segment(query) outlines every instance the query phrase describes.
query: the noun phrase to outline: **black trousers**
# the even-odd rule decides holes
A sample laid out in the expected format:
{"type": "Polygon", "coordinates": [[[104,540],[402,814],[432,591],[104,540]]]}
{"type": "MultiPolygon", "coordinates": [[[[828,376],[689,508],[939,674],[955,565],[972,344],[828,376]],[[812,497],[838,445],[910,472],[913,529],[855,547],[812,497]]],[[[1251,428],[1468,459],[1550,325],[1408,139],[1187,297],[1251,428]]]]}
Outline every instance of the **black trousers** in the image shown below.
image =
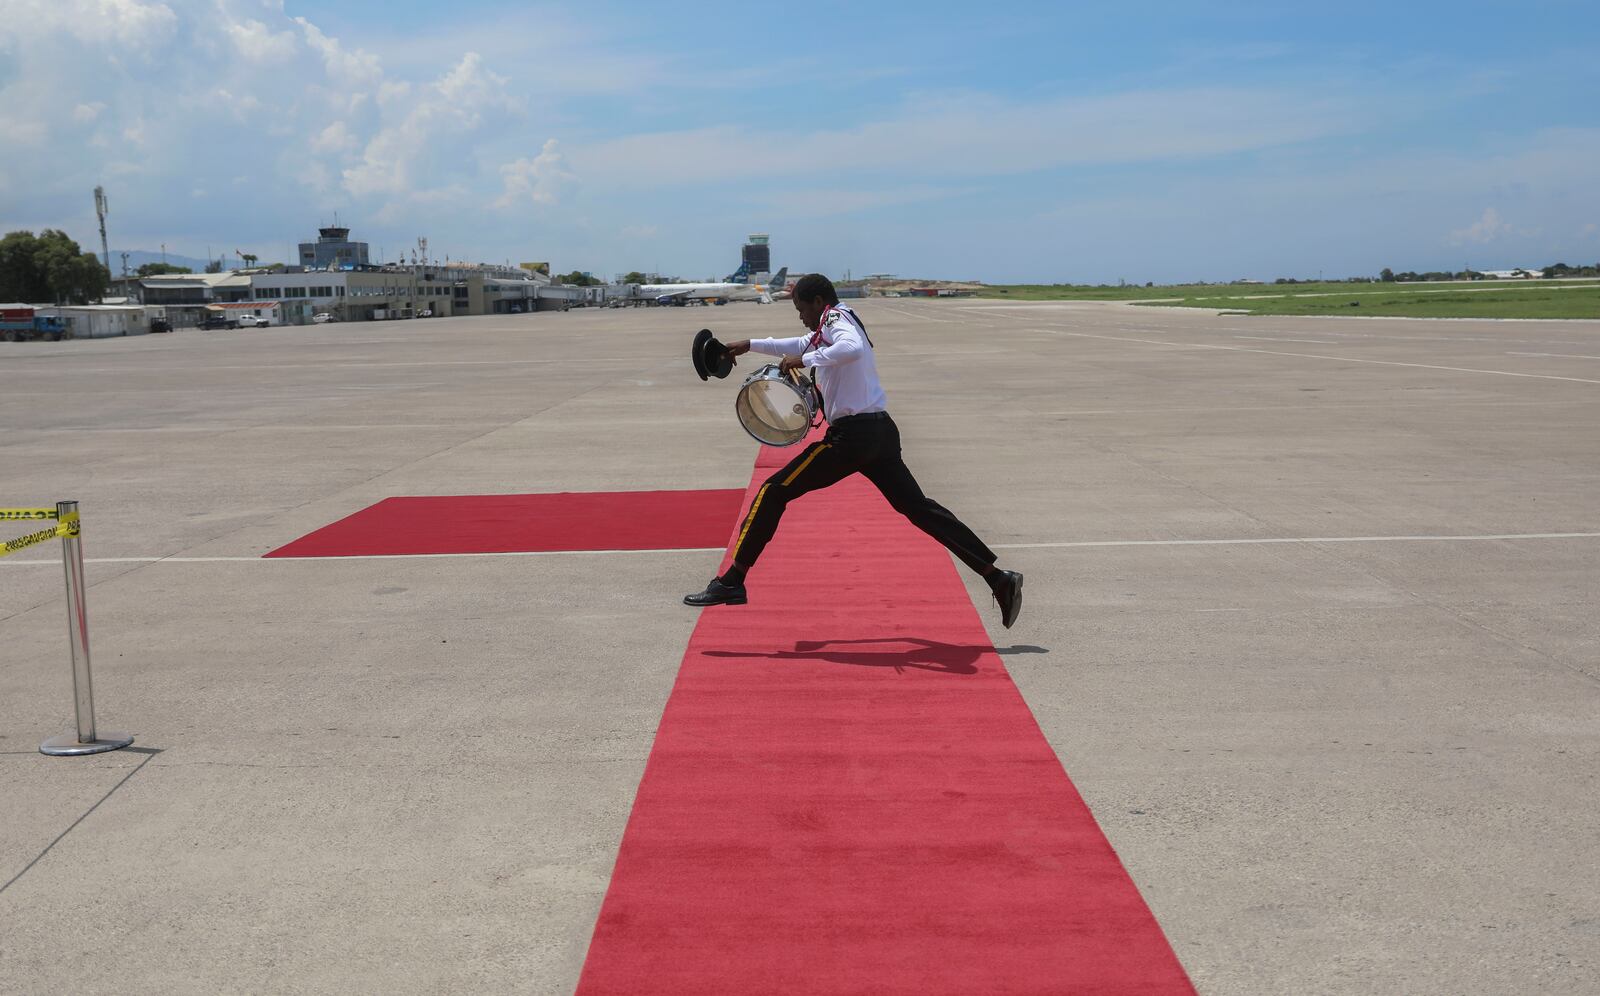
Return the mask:
{"type": "Polygon", "coordinates": [[[828,487],[858,471],[877,487],[893,508],[956,555],[967,566],[980,573],[997,560],[995,554],[952,513],[924,494],[902,458],[898,428],[886,412],[861,416],[846,417],[831,425],[823,440],[810,445],[783,468],[771,475],[758,491],[740,528],[733,559],[747,568],[754,564],[775,532],[780,519],[789,502],[805,494],[828,487]]]}

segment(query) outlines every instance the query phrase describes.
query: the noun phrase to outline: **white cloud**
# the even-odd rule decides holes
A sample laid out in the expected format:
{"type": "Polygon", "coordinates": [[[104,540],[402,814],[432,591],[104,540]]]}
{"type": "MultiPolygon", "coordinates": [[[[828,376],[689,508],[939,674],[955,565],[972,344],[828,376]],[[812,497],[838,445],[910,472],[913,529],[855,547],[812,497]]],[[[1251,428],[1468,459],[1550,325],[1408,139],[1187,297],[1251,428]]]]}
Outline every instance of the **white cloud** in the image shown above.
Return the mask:
{"type": "Polygon", "coordinates": [[[7,31],[22,36],[62,35],[81,43],[97,45],[115,42],[127,51],[147,52],[168,42],[179,28],[179,17],[168,4],[143,0],[8,0],[6,15],[7,31]]]}
{"type": "Polygon", "coordinates": [[[554,204],[575,179],[558,147],[558,140],[550,139],[545,142],[539,155],[531,159],[523,158],[499,167],[503,182],[502,195],[493,202],[496,208],[507,208],[526,202],[541,205],[554,204]]]}
{"type": "Polygon", "coordinates": [[[397,105],[404,101],[411,93],[411,84],[402,80],[384,80],[379,86],[377,92],[377,99],[380,106],[387,107],[397,105]]]}
{"type": "Polygon", "coordinates": [[[372,84],[382,78],[381,64],[376,56],[359,49],[347,49],[336,39],[326,34],[305,18],[297,17],[293,20],[302,29],[309,47],[321,56],[325,70],[329,77],[343,84],[372,84]]]}
{"type": "MultiPolygon", "coordinates": [[[[336,212],[370,242],[393,245],[422,233],[462,255],[567,259],[563,267],[728,272],[742,234],[768,226],[789,264],[1061,278],[1073,259],[1083,275],[1128,274],[1160,257],[1173,267],[1248,271],[1247,259],[1281,260],[1298,251],[1308,265],[1433,268],[1432,253],[1454,266],[1529,262],[1528,231],[1565,234],[1551,258],[1586,255],[1600,237],[1594,184],[1600,129],[1534,129],[1533,117],[1482,147],[1466,136],[1389,141],[1395,121],[1448,101],[1449,79],[1398,111],[1386,88],[1296,72],[1253,86],[1184,86],[1184,81],[1225,78],[1209,71],[1140,76],[1151,89],[1118,93],[1116,79],[1064,96],[1065,76],[1022,95],[904,92],[904,84],[866,87],[884,68],[846,69],[862,86],[813,94],[841,123],[787,113],[808,99],[788,85],[814,68],[813,57],[706,45],[663,47],[657,34],[561,6],[496,5],[489,31],[479,18],[430,18],[401,6],[341,37],[325,21],[344,7],[290,5],[312,13],[291,18],[280,0],[0,0],[0,130],[13,154],[0,158],[0,218],[17,227],[51,225],[97,241],[88,190],[104,182],[116,206],[111,239],[199,243],[222,238],[281,248],[336,212]],[[746,103],[725,98],[746,85],[759,89],[746,103]]],[[[932,63],[910,67],[905,78],[940,79],[932,63]]]]}
{"type": "Polygon", "coordinates": [[[306,157],[294,175],[297,181],[307,189],[325,197],[332,194],[337,190],[338,178],[332,169],[325,163],[314,158],[306,157]]]}
{"type": "Polygon", "coordinates": [[[837,168],[918,176],[1001,176],[1072,165],[1190,159],[1275,147],[1337,134],[1354,128],[1360,117],[1343,100],[1296,93],[1206,88],[1171,91],[1143,91],[1088,98],[1011,101],[988,95],[936,95],[910,99],[898,114],[850,128],[799,133],[757,130],[743,125],[717,125],[691,130],[628,136],[572,154],[575,163],[590,180],[636,188],[814,173],[823,164],[837,168]]]}
{"type": "Polygon", "coordinates": [[[262,22],[254,19],[224,23],[224,29],[232,42],[239,56],[248,61],[265,64],[286,62],[295,55],[297,46],[294,34],[289,31],[274,31],[262,22]]]}
{"type": "Polygon", "coordinates": [[[1458,246],[1473,244],[1485,245],[1513,233],[1514,229],[1510,224],[1502,220],[1495,208],[1491,207],[1485,210],[1480,218],[1467,227],[1451,231],[1448,238],[1449,244],[1458,246]]]}
{"type": "Polygon", "coordinates": [[[973,189],[915,184],[906,184],[884,189],[853,189],[843,188],[792,189],[785,188],[774,194],[763,194],[759,199],[774,216],[782,218],[802,216],[811,217],[845,214],[877,208],[944,199],[969,192],[973,189]]]}
{"type": "Polygon", "coordinates": [[[337,154],[353,151],[358,143],[347,122],[343,120],[335,120],[320,132],[311,144],[312,151],[323,154],[337,154]]]}
{"type": "Polygon", "coordinates": [[[469,51],[464,54],[460,62],[435,84],[437,91],[446,99],[458,105],[477,106],[505,99],[504,89],[507,82],[506,78],[488,71],[481,56],[475,52],[469,51]]]}
{"type": "Polygon", "coordinates": [[[404,83],[385,82],[379,89],[379,107],[388,116],[366,142],[357,161],[343,169],[343,188],[354,197],[383,196],[393,199],[413,196],[459,182],[463,165],[461,150],[483,136],[494,112],[514,113],[519,105],[506,89],[507,79],[488,70],[479,55],[468,51],[457,64],[437,80],[418,89],[404,83]]]}
{"type": "MultiPolygon", "coordinates": [[[[279,0],[0,0],[7,12],[0,47],[0,130],[14,154],[0,159],[0,215],[13,224],[65,226],[77,232],[89,217],[82,192],[102,182],[113,188],[121,229],[155,230],[161,238],[214,238],[218,227],[269,242],[291,240],[290,226],[307,226],[339,209],[371,230],[381,218],[432,231],[441,219],[478,226],[505,182],[498,169],[529,114],[525,103],[482,56],[468,51],[427,76],[387,73],[378,56],[338,39],[304,17],[288,17],[279,0]],[[228,201],[226,221],[216,212],[228,201]]],[[[531,192],[546,198],[567,173],[541,159],[531,192]]]]}

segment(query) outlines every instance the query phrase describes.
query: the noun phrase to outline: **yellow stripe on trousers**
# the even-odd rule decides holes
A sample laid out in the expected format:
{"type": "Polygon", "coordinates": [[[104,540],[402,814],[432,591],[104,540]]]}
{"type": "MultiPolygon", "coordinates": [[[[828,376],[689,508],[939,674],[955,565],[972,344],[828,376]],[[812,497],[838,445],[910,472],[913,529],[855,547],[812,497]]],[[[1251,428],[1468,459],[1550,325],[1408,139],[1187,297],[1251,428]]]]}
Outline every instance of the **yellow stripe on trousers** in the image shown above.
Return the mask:
{"type": "Polygon", "coordinates": [[[829,447],[829,444],[819,442],[809,455],[800,464],[782,483],[783,487],[791,484],[795,479],[812,461],[821,452],[829,447]]]}
{"type": "Polygon", "coordinates": [[[739,550],[751,525],[763,498],[770,484],[764,484],[758,491],[757,495],[752,504],[735,545],[734,552],[735,560],[737,560],[739,550]]]}
{"type": "MultiPolygon", "coordinates": [[[[734,548],[735,560],[770,484],[764,484],[758,491],[745,520],[734,548]]],[[[796,469],[792,472],[781,482],[781,486],[788,486],[810,463],[820,452],[829,446],[825,443],[818,443],[796,469]]]]}

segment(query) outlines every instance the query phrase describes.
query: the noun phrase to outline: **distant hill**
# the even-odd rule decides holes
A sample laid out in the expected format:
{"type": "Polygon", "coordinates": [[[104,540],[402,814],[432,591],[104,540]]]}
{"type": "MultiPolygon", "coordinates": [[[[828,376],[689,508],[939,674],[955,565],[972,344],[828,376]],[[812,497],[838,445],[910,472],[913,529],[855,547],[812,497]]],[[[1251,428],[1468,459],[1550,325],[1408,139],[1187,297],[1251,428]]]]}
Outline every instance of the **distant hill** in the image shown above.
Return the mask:
{"type": "MultiPolygon", "coordinates": [[[[138,267],[147,263],[163,261],[163,256],[159,251],[153,252],[142,250],[110,250],[110,260],[113,276],[120,277],[122,264],[120,253],[124,251],[128,253],[127,267],[130,274],[135,273],[138,267]]],[[[205,272],[206,260],[181,255],[169,252],[165,256],[165,262],[173,265],[189,267],[195,273],[205,272]]],[[[237,259],[231,261],[224,259],[224,269],[239,265],[237,259]]],[[[84,246],[85,251],[89,251],[89,246],[84,246]]]]}

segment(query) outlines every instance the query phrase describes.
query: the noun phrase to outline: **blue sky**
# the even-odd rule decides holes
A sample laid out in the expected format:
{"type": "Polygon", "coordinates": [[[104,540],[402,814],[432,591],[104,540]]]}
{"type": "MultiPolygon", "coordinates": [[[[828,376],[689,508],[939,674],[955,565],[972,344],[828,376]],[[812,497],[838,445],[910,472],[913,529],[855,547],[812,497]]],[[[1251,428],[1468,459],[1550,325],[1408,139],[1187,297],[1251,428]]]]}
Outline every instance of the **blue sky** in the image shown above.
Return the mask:
{"type": "Polygon", "coordinates": [[[92,186],[108,188],[113,247],[252,252],[275,259],[334,214],[389,255],[425,234],[436,256],[540,261],[607,274],[642,268],[703,279],[732,271],[746,233],[771,232],[775,263],[802,270],[1014,281],[1128,282],[1355,275],[1400,268],[1492,268],[1600,260],[1599,18],[1590,3],[1323,5],[1232,3],[1222,13],[1186,3],[1074,9],[1058,4],[659,5],[216,0],[3,0],[11,29],[0,40],[0,133],[25,154],[0,157],[0,229],[58,227],[93,242],[92,186]]]}

